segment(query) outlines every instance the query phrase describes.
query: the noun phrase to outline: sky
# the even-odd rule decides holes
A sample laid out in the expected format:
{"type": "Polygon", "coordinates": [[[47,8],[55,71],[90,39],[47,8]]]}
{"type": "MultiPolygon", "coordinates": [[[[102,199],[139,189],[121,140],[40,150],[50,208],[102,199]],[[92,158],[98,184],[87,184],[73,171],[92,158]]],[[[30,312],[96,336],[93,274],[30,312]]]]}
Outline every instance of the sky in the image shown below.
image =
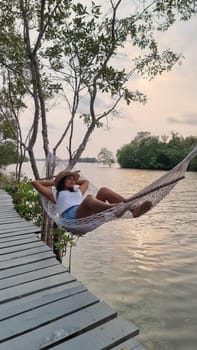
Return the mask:
{"type": "MultiPolygon", "coordinates": [[[[138,89],[147,95],[147,101],[146,105],[134,103],[129,106],[121,102],[118,108],[119,116],[108,122],[108,128],[100,129],[96,129],[90,138],[82,157],[96,157],[103,146],[112,152],[115,156],[118,149],[132,140],[141,131],[149,131],[152,135],[157,136],[165,135],[170,136],[172,132],[176,132],[184,137],[192,135],[197,137],[197,59],[197,40],[196,36],[197,30],[197,17],[195,17],[187,22],[177,22],[170,30],[165,33],[161,33],[158,39],[161,46],[169,48],[184,55],[184,59],[181,60],[181,64],[176,64],[170,72],[166,72],[150,81],[142,79],[136,79],[129,82],[130,89],[138,89]]],[[[65,109],[60,105],[49,112],[49,135],[54,144],[60,135],[65,122],[65,109]]],[[[76,144],[78,144],[83,127],[80,123],[77,126],[76,144]]],[[[129,48],[125,48],[123,59],[126,65],[129,60],[130,56],[129,48]]],[[[38,143],[36,150],[36,157],[43,157],[42,149],[38,143]]],[[[63,149],[60,149],[59,158],[65,158],[65,153],[63,149]]],[[[103,106],[108,105],[104,97],[99,103],[103,106]]]]}

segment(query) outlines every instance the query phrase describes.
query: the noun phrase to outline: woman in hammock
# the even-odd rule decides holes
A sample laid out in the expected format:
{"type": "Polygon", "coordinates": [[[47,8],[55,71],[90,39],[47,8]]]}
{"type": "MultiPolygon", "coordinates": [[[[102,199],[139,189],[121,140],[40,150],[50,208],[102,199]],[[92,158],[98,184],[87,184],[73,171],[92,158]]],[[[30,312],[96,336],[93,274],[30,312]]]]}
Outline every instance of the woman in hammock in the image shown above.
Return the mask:
{"type": "MultiPolygon", "coordinates": [[[[127,200],[117,193],[108,188],[104,187],[99,189],[96,196],[88,195],[84,197],[85,192],[88,189],[89,181],[80,179],[79,171],[74,171],[64,170],[57,175],[54,180],[36,180],[32,181],[32,184],[37,191],[55,204],[55,206],[63,219],[76,219],[86,217],[114,207],[119,203],[125,202],[127,200]],[[52,188],[54,185],[56,189],[52,188]]],[[[145,201],[137,207],[131,209],[134,217],[138,217],[152,208],[152,201],[145,201]]],[[[117,218],[123,215],[125,211],[117,210],[117,218]]]]}

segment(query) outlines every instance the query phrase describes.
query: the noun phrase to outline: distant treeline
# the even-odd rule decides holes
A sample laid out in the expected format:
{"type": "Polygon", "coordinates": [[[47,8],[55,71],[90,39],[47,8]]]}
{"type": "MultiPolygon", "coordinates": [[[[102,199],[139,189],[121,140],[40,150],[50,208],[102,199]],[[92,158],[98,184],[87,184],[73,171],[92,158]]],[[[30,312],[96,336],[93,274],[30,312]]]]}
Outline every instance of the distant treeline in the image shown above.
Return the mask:
{"type": "Polygon", "coordinates": [[[83,157],[85,158],[81,158],[77,161],[79,162],[83,162],[94,163],[98,162],[96,158],[94,157],[83,157]]]}
{"type": "MultiPolygon", "coordinates": [[[[122,168],[149,169],[168,170],[172,168],[184,158],[197,144],[197,137],[191,136],[185,138],[180,136],[176,133],[172,133],[171,137],[163,136],[153,136],[148,132],[139,132],[135,138],[130,143],[125,145],[117,151],[117,160],[119,164],[122,168]]],[[[192,160],[188,169],[192,171],[197,171],[197,158],[192,160]]]]}
{"type": "MultiPolygon", "coordinates": [[[[96,158],[92,157],[83,157],[85,158],[81,158],[77,161],[80,162],[84,162],[93,163],[98,162],[96,158]]],[[[38,161],[47,161],[43,158],[44,159],[41,158],[39,159],[35,159],[38,161]]]]}

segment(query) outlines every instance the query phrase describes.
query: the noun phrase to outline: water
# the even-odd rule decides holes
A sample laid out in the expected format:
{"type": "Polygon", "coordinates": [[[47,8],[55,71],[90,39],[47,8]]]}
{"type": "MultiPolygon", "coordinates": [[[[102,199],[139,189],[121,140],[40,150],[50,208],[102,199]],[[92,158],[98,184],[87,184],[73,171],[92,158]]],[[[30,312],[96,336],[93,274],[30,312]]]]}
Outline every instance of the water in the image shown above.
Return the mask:
{"type": "MultiPolygon", "coordinates": [[[[109,223],[104,225],[80,239],[77,247],[73,248],[72,259],[72,273],[87,286],[89,290],[117,310],[122,317],[136,324],[140,329],[138,340],[151,350],[197,350],[197,277],[197,173],[187,173],[185,180],[179,183],[171,193],[156,207],[149,213],[140,218],[133,220],[121,220],[109,223]]],[[[100,167],[96,164],[82,164],[77,165],[89,179],[99,187],[104,185],[110,187],[126,196],[132,194],[164,173],[159,171],[147,171],[100,167]]]]}

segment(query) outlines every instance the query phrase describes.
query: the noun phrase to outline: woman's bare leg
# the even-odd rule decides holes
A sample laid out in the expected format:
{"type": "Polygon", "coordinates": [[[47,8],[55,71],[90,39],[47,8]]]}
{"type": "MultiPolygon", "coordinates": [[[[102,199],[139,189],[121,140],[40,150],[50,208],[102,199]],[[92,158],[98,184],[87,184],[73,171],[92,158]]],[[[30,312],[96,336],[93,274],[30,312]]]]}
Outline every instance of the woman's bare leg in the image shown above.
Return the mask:
{"type": "MultiPolygon", "coordinates": [[[[80,218],[89,216],[96,213],[101,212],[107,209],[109,209],[115,206],[119,203],[125,202],[125,198],[120,195],[117,193],[107,188],[103,187],[98,191],[96,197],[89,195],[83,200],[83,201],[80,205],[77,210],[77,218],[80,218]]],[[[120,208],[118,209],[116,214],[114,214],[118,217],[120,217],[128,210],[130,210],[133,214],[133,216],[137,218],[148,211],[152,208],[152,202],[150,201],[145,201],[138,206],[133,208],[120,208]]]]}
{"type": "Polygon", "coordinates": [[[103,187],[101,188],[100,188],[96,196],[97,199],[103,202],[116,203],[124,202],[125,200],[126,199],[117,193],[108,188],[104,187],[103,187]]]}
{"type": "Polygon", "coordinates": [[[88,195],[83,201],[80,205],[77,210],[77,218],[87,217],[88,216],[105,210],[113,207],[118,203],[105,203],[105,202],[94,197],[95,196],[88,195]]]}

